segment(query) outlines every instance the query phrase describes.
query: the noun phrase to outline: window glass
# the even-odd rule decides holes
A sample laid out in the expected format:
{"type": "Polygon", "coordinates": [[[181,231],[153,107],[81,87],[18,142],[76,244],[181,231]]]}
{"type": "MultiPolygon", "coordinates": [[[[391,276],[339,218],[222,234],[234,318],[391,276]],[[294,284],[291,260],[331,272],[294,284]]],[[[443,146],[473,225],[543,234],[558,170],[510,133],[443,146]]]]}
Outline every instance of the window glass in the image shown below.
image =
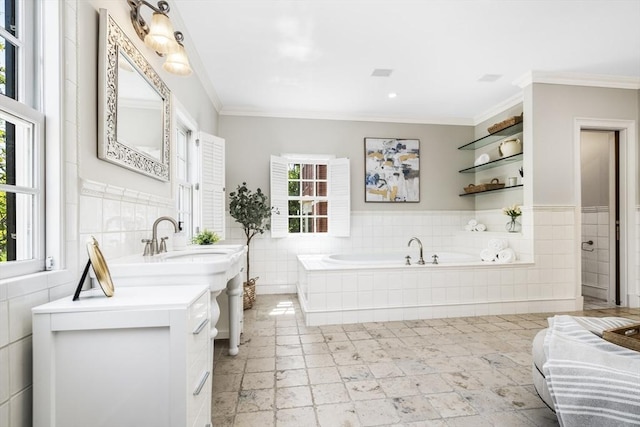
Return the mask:
{"type": "Polygon", "coordinates": [[[0,35],[0,93],[13,99],[17,99],[17,47],[0,35]]]}
{"type": "Polygon", "coordinates": [[[328,233],[328,202],[327,179],[327,165],[315,163],[288,163],[288,217],[289,233],[328,233]]]}
{"type": "Polygon", "coordinates": [[[28,260],[33,258],[35,212],[34,208],[35,198],[40,192],[34,185],[34,153],[33,124],[26,122],[0,111],[0,184],[4,185],[5,191],[0,192],[0,261],[28,260]]]}
{"type": "Polygon", "coordinates": [[[4,0],[0,2],[0,24],[2,28],[12,35],[16,37],[16,29],[17,31],[15,15],[16,9],[16,0],[4,0]]]}

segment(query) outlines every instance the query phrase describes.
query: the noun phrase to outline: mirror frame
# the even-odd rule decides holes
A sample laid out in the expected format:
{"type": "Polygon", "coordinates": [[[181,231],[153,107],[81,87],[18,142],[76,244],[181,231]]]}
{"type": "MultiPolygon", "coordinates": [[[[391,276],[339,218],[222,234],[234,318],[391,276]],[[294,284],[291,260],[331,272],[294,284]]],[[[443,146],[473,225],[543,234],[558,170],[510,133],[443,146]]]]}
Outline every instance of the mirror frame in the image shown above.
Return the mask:
{"type": "Polygon", "coordinates": [[[171,92],[143,55],[130,40],[105,9],[100,9],[99,71],[98,110],[98,157],[107,161],[166,182],[170,181],[171,92]],[[118,72],[119,52],[128,57],[136,70],[160,96],[163,102],[162,137],[161,160],[155,159],[140,151],[117,140],[118,72]]]}

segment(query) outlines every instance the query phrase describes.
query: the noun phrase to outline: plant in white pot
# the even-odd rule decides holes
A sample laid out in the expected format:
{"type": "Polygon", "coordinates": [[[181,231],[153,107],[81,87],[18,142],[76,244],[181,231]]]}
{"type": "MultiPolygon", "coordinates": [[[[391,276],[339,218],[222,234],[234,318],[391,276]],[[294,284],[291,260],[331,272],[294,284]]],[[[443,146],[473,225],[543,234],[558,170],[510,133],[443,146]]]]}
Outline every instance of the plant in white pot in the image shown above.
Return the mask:
{"type": "Polygon", "coordinates": [[[250,244],[252,240],[257,234],[261,234],[270,229],[270,224],[268,221],[271,215],[271,208],[268,203],[268,197],[259,188],[254,192],[247,187],[244,181],[242,185],[238,185],[236,191],[229,194],[230,198],[230,214],[236,221],[242,225],[245,234],[247,247],[246,268],[246,274],[247,280],[244,287],[246,292],[250,294],[249,305],[245,298],[245,309],[250,308],[255,298],[255,282],[259,277],[251,277],[250,272],[250,244]]]}

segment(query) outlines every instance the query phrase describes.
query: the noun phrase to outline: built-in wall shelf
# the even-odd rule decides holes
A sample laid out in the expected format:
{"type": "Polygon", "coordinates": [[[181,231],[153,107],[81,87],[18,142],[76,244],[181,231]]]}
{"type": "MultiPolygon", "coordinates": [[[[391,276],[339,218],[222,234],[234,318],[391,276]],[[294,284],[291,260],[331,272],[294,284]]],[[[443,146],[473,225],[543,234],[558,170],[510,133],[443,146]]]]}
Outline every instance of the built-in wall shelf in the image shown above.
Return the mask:
{"type": "Polygon", "coordinates": [[[459,147],[459,149],[464,150],[474,150],[488,145],[501,140],[505,138],[516,134],[522,132],[523,128],[523,122],[520,122],[505,128],[499,131],[494,133],[475,140],[471,142],[459,147]]]}
{"type": "Polygon", "coordinates": [[[484,194],[492,192],[496,192],[514,189],[518,188],[523,187],[522,183],[517,185],[499,188],[488,190],[472,193],[463,193],[458,195],[461,196],[474,196],[482,194],[484,194]]]}
{"type": "Polygon", "coordinates": [[[519,153],[514,155],[498,159],[479,165],[467,168],[459,171],[459,173],[474,173],[478,171],[486,170],[522,160],[523,153],[519,153]]]}

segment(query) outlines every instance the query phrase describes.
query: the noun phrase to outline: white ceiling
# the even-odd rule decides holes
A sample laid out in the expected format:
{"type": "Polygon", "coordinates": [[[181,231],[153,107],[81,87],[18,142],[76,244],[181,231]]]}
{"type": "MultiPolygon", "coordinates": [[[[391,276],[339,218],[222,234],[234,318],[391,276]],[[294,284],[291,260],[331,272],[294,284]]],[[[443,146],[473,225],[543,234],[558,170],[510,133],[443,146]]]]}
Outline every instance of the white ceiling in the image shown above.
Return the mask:
{"type": "Polygon", "coordinates": [[[532,70],[556,73],[573,73],[623,78],[640,85],[640,0],[288,0],[173,0],[170,15],[187,38],[186,47],[197,74],[208,84],[211,95],[218,98],[221,114],[247,114],[294,117],[323,117],[441,123],[475,123],[494,108],[520,96],[521,89],[513,82],[532,70]],[[373,69],[394,69],[390,77],[371,77],[373,69]],[[480,82],[479,78],[488,74],[500,75],[495,82],[480,82]],[[398,93],[394,100],[387,97],[390,92],[398,93]]]}

